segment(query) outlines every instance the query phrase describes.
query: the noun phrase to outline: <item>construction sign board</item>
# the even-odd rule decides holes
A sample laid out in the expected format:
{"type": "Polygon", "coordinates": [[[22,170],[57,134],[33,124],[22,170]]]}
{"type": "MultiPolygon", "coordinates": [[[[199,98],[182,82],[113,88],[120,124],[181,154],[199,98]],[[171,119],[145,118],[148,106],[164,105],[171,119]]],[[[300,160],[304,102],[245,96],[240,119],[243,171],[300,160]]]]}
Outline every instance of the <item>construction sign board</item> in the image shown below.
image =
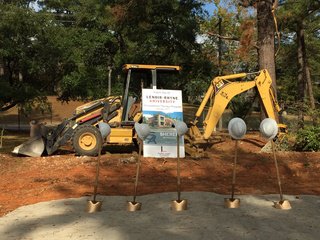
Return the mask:
{"type": "MultiPolygon", "coordinates": [[[[143,149],[144,155],[145,157],[168,158],[177,158],[177,137],[176,130],[172,126],[175,120],[183,121],[182,92],[179,90],[151,89],[142,89],[142,100],[143,122],[149,124],[151,131],[148,137],[144,140],[143,149]]],[[[183,137],[180,137],[179,142],[180,157],[184,157],[185,155],[183,137]]]]}

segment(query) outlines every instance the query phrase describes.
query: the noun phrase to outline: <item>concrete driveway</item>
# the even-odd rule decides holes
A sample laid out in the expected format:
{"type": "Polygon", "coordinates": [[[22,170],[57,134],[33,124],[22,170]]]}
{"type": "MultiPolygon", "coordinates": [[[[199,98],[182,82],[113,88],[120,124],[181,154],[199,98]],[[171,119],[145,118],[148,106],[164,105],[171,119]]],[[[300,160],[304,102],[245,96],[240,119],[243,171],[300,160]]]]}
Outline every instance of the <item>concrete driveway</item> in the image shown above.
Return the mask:
{"type": "Polygon", "coordinates": [[[205,192],[188,192],[182,194],[182,199],[188,199],[189,210],[181,212],[175,212],[170,209],[171,200],[176,199],[176,193],[165,193],[140,196],[136,200],[143,203],[141,211],[131,212],[126,212],[126,201],[132,201],[132,197],[116,196],[98,196],[98,200],[103,200],[102,211],[97,213],[87,213],[85,210],[88,197],[50,201],[22,207],[0,218],[0,239],[8,240],[29,239],[35,240],[66,239],[96,239],[119,240],[135,239],[139,240],[146,239],[181,239],[186,240],[209,239],[299,239],[320,239],[320,196],[284,196],[291,202],[292,210],[281,210],[273,208],[273,202],[279,200],[279,195],[274,195],[252,196],[253,195],[238,196],[241,200],[241,206],[237,209],[227,209],[223,207],[223,201],[226,196],[205,192]]]}

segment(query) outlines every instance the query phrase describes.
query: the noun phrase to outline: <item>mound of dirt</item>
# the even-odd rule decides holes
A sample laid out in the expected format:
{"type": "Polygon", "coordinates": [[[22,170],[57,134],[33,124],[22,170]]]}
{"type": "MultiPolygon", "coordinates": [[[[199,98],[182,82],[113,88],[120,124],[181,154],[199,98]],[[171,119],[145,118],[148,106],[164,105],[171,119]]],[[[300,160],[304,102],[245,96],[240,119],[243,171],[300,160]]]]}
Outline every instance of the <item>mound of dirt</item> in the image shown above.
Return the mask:
{"type": "MultiPolygon", "coordinates": [[[[0,154],[0,217],[20,206],[49,200],[92,195],[96,166],[96,157],[78,157],[67,148],[53,156],[36,158],[15,156],[10,154],[0,154]]],[[[181,177],[182,191],[201,191],[228,194],[231,190],[232,171],[234,156],[234,142],[228,138],[223,141],[214,145],[208,152],[208,158],[197,160],[186,157],[181,164],[181,177]]],[[[261,153],[260,149],[266,142],[256,134],[247,134],[246,139],[239,142],[236,188],[236,194],[265,194],[278,193],[275,167],[272,154],[261,153]]],[[[319,195],[320,191],[319,179],[320,175],[320,153],[281,152],[277,152],[283,192],[292,195],[308,194],[319,195]]],[[[133,152],[134,148],[128,148],[126,153],[108,153],[117,150],[106,147],[102,156],[98,192],[104,195],[132,195],[135,176],[137,153],[133,152]]],[[[166,159],[142,158],[141,171],[138,189],[139,195],[172,191],[176,191],[176,159],[166,159]]]]}

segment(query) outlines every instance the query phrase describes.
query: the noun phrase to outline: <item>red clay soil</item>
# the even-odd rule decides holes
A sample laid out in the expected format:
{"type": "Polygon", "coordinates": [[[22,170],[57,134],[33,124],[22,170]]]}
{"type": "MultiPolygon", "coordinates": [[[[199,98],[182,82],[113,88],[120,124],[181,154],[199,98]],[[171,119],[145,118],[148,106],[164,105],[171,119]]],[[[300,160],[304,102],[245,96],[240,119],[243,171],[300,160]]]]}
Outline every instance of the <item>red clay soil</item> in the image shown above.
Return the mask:
{"type": "MultiPolygon", "coordinates": [[[[62,150],[54,156],[34,158],[17,156],[9,154],[0,154],[0,217],[21,206],[56,199],[88,196],[92,195],[96,166],[96,157],[76,157],[72,151],[62,150]]],[[[189,157],[182,159],[181,170],[182,177],[181,182],[183,191],[202,191],[229,194],[231,189],[232,171],[234,156],[234,142],[228,138],[207,150],[210,157],[198,160],[194,160],[189,157]]],[[[250,134],[239,143],[237,173],[236,194],[263,194],[278,193],[275,167],[272,154],[259,152],[265,141],[256,135],[250,134]]],[[[320,195],[320,153],[277,152],[277,156],[284,193],[294,195],[307,194],[320,195]]],[[[101,168],[98,192],[104,195],[132,195],[136,167],[135,160],[137,155],[128,148],[128,153],[109,153],[110,149],[105,148],[101,160],[101,168]]],[[[138,193],[141,195],[145,194],[176,191],[176,159],[167,159],[142,158],[141,173],[139,181],[138,193]]]]}

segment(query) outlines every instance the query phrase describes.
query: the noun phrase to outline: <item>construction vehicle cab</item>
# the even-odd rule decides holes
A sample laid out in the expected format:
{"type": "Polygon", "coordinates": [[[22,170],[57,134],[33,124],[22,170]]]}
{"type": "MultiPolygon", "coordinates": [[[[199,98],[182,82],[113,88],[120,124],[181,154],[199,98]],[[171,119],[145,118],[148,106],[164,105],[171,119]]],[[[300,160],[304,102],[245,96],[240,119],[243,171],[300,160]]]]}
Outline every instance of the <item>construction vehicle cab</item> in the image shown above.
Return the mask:
{"type": "Polygon", "coordinates": [[[137,138],[134,129],[134,123],[140,120],[142,116],[141,109],[141,96],[142,88],[157,88],[157,80],[162,73],[171,73],[180,71],[180,66],[161,65],[125,64],[122,69],[126,75],[124,83],[124,87],[122,96],[111,96],[90,102],[75,109],[73,116],[65,120],[58,125],[53,127],[43,126],[41,132],[40,136],[30,139],[26,142],[16,147],[13,151],[13,153],[31,156],[40,156],[45,152],[50,155],[57,151],[59,147],[64,145],[71,141],[73,147],[77,155],[97,155],[99,149],[104,142],[112,144],[130,144],[137,138]],[[101,122],[109,123],[111,129],[111,133],[107,139],[102,139],[99,128],[101,122]]]}
{"type": "Polygon", "coordinates": [[[104,122],[107,122],[111,127],[111,133],[106,142],[110,144],[129,144],[136,140],[136,136],[133,127],[135,122],[139,122],[142,117],[142,111],[141,98],[143,88],[157,89],[159,80],[165,82],[167,75],[171,76],[174,75],[180,71],[180,67],[171,65],[154,65],[132,64],[124,64],[123,69],[126,76],[123,91],[123,95],[120,97],[110,97],[108,103],[104,108],[103,113],[104,122]]]}
{"type": "Polygon", "coordinates": [[[131,121],[137,121],[140,116],[134,118],[136,114],[134,114],[135,112],[132,108],[133,103],[137,102],[141,103],[142,88],[157,89],[158,82],[159,78],[164,82],[166,81],[160,78],[164,78],[168,72],[170,76],[180,71],[180,66],[160,65],[153,65],[131,64],[127,64],[123,66],[124,73],[126,71],[126,81],[124,85],[122,100],[121,107],[122,105],[123,112],[121,120],[122,124],[126,124],[126,122],[131,121]]]}

